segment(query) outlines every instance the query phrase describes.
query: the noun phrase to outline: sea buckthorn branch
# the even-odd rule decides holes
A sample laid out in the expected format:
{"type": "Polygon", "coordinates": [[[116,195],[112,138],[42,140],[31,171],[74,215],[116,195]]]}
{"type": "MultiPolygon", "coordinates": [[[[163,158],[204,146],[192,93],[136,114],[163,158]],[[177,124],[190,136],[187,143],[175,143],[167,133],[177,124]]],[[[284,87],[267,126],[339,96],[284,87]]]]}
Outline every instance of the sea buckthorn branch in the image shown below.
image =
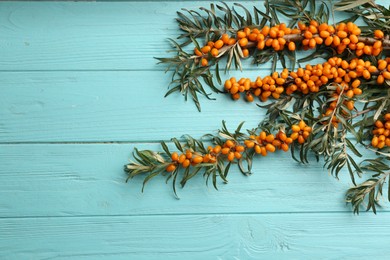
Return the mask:
{"type": "MultiPolygon", "coordinates": [[[[228,7],[225,3],[216,6],[211,4],[209,9],[201,7],[199,12],[191,10],[185,10],[188,16],[178,11],[179,18],[177,20],[183,33],[177,38],[186,40],[180,44],[172,40],[177,52],[176,56],[169,58],[158,58],[161,63],[166,63],[170,69],[173,65],[174,69],[172,80],[173,87],[168,91],[166,96],[175,92],[180,92],[187,98],[190,94],[199,111],[200,107],[197,93],[210,98],[210,94],[205,91],[201,78],[206,79],[205,83],[215,92],[220,92],[216,87],[213,78],[213,73],[220,84],[219,67],[220,60],[226,58],[225,71],[230,69],[233,62],[236,68],[242,69],[242,59],[253,56],[255,63],[261,64],[273,59],[272,70],[275,71],[278,59],[286,67],[286,59],[290,60],[292,70],[296,63],[295,50],[316,50],[302,61],[315,56],[337,53],[341,56],[355,56],[372,55],[377,56],[390,46],[390,41],[385,37],[385,33],[380,30],[373,31],[367,28],[362,29],[350,22],[331,25],[327,23],[330,15],[328,6],[322,3],[318,9],[315,1],[292,1],[288,0],[284,3],[277,1],[265,1],[266,8],[265,13],[254,7],[253,14],[240,4],[234,4],[244,11],[245,16],[241,16],[236,9],[228,7]],[[279,22],[278,12],[290,18],[289,26],[279,22]],[[182,47],[191,43],[194,43],[194,53],[187,52],[182,47]],[[206,44],[202,46],[197,42],[204,39],[206,44]],[[204,68],[203,70],[197,69],[197,65],[204,68]],[[215,65],[215,73],[211,72],[215,65]],[[294,27],[294,23],[299,25],[294,27]]],[[[377,9],[383,12],[388,10],[376,4],[377,9]]]]}
{"type": "MultiPolygon", "coordinates": [[[[353,209],[354,213],[360,214],[359,213],[361,205],[365,205],[367,211],[371,209],[376,214],[376,207],[380,205],[379,202],[383,194],[383,187],[385,184],[387,178],[390,174],[390,168],[389,164],[390,154],[385,154],[381,153],[384,154],[373,160],[369,159],[363,161],[361,168],[366,171],[376,172],[372,177],[365,181],[349,189],[346,194],[346,201],[352,204],[353,209]]],[[[388,184],[387,198],[390,202],[390,185],[388,184]]]]}
{"type": "Polygon", "coordinates": [[[140,151],[135,149],[133,154],[134,160],[125,166],[125,170],[128,175],[128,180],[140,175],[146,175],[143,185],[143,190],[145,186],[150,180],[159,175],[166,175],[168,180],[172,179],[173,191],[177,198],[176,187],[177,178],[180,178],[180,184],[183,188],[188,181],[203,171],[203,175],[206,179],[206,184],[211,177],[214,188],[217,189],[217,179],[219,178],[226,183],[229,170],[232,164],[237,164],[241,172],[246,175],[251,174],[252,160],[255,155],[265,156],[278,150],[286,152],[295,145],[302,145],[309,137],[312,130],[303,120],[296,119],[288,130],[282,123],[277,126],[265,125],[256,129],[249,130],[245,133],[241,132],[242,122],[234,132],[229,132],[224,121],[222,128],[217,135],[205,135],[209,140],[206,142],[214,144],[206,147],[205,141],[195,139],[189,136],[184,136],[186,142],[180,142],[174,137],[172,141],[177,150],[172,152],[165,142],[161,142],[162,148],[164,152],[157,152],[149,150],[144,150],[140,151]]]}

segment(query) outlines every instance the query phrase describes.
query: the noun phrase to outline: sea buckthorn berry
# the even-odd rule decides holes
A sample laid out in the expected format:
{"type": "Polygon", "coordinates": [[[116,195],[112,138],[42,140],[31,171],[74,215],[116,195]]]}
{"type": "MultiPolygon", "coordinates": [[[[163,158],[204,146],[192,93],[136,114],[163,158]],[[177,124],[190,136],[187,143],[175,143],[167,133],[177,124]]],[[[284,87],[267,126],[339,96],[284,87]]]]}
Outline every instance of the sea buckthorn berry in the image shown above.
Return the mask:
{"type": "Polygon", "coordinates": [[[378,128],[383,128],[384,127],[383,123],[379,120],[378,119],[375,123],[375,126],[378,128]]]}
{"type": "Polygon", "coordinates": [[[228,156],[227,157],[228,161],[233,161],[235,158],[234,152],[229,152],[228,156]]]}
{"type": "Polygon", "coordinates": [[[202,53],[206,54],[207,53],[211,51],[211,47],[207,45],[201,48],[202,53]]]}
{"type": "Polygon", "coordinates": [[[247,36],[245,32],[243,31],[238,31],[237,34],[237,38],[240,39],[245,38],[247,36]]]}
{"type": "Polygon", "coordinates": [[[304,36],[306,39],[311,39],[313,36],[313,34],[309,31],[305,31],[304,36]]]}
{"type": "Polygon", "coordinates": [[[214,48],[219,49],[223,47],[224,43],[223,39],[220,39],[216,41],[214,45],[214,48]]]}
{"type": "Polygon", "coordinates": [[[194,164],[198,164],[203,162],[203,157],[201,156],[197,156],[193,158],[192,161],[194,164]]]}
{"type": "Polygon", "coordinates": [[[245,144],[248,149],[249,147],[249,149],[254,147],[255,146],[255,142],[251,140],[245,140],[244,143],[245,144]]]}
{"type": "Polygon", "coordinates": [[[236,144],[231,140],[227,140],[225,143],[226,146],[230,148],[234,146],[236,144]]]}
{"type": "Polygon", "coordinates": [[[382,74],[384,78],[385,79],[389,80],[390,78],[390,72],[388,71],[384,71],[382,74]]]}
{"type": "Polygon", "coordinates": [[[182,164],[182,167],[185,168],[189,167],[190,163],[191,163],[189,159],[185,159],[182,164]]]}
{"type": "Polygon", "coordinates": [[[194,51],[195,55],[199,56],[199,57],[203,55],[203,54],[198,48],[194,48],[194,51]]]}
{"type": "Polygon", "coordinates": [[[241,145],[239,145],[235,147],[235,150],[238,152],[244,152],[245,151],[245,147],[241,145]]]}
{"type": "Polygon", "coordinates": [[[258,154],[262,153],[261,152],[261,147],[260,146],[256,144],[254,147],[255,152],[258,154]]]}
{"type": "Polygon", "coordinates": [[[186,160],[186,155],[182,154],[179,156],[178,162],[181,164],[185,161],[183,160],[186,160]]]}
{"type": "Polygon", "coordinates": [[[236,159],[240,159],[242,156],[242,154],[238,152],[234,152],[234,156],[236,159]]]}
{"type": "Polygon", "coordinates": [[[348,36],[347,32],[340,30],[337,32],[337,36],[342,39],[346,38],[348,36]]]}
{"type": "Polygon", "coordinates": [[[205,67],[206,66],[208,65],[208,60],[206,58],[202,58],[201,61],[201,65],[205,67]]]}
{"type": "Polygon", "coordinates": [[[384,34],[383,31],[379,30],[375,30],[374,33],[374,37],[378,39],[383,39],[384,38],[384,34]]]}
{"type": "Polygon", "coordinates": [[[213,150],[214,153],[217,154],[221,151],[221,146],[218,145],[214,147],[213,150]]]}
{"type": "Polygon", "coordinates": [[[384,60],[379,60],[378,63],[378,70],[382,70],[386,69],[387,65],[387,62],[384,60]]]}
{"type": "Polygon", "coordinates": [[[355,44],[359,42],[359,40],[357,36],[353,34],[349,36],[349,40],[350,38],[351,43],[355,44]]]}
{"type": "Polygon", "coordinates": [[[330,36],[326,38],[325,43],[326,46],[330,46],[333,42],[333,38],[334,37],[330,36]]]}
{"type": "Polygon", "coordinates": [[[176,165],[172,164],[170,164],[166,167],[166,171],[168,172],[172,172],[176,169],[176,165]]]}
{"type": "Polygon", "coordinates": [[[245,47],[248,43],[248,39],[247,38],[243,38],[239,40],[239,44],[241,47],[245,47]]]}
{"type": "MultiPolygon", "coordinates": [[[[224,44],[228,44],[229,39],[229,35],[227,34],[222,34],[221,39],[224,44]]],[[[217,42],[214,44],[217,44],[218,40],[217,42]]],[[[219,43],[218,44],[219,46],[219,43]]]]}
{"type": "Polygon", "coordinates": [[[178,153],[177,152],[173,152],[171,155],[172,162],[173,161],[178,161],[179,157],[178,153]]]}
{"type": "Polygon", "coordinates": [[[226,147],[221,149],[221,153],[225,155],[229,153],[230,152],[230,148],[226,147]]]}
{"type": "Polygon", "coordinates": [[[219,49],[214,48],[211,50],[211,54],[213,57],[217,57],[219,53],[218,50],[219,49]]]}
{"type": "Polygon", "coordinates": [[[236,43],[236,39],[232,38],[231,37],[228,41],[228,45],[234,45],[236,43]]]}
{"type": "Polygon", "coordinates": [[[187,150],[186,153],[186,157],[187,159],[191,159],[193,155],[193,153],[189,150],[187,150]]]}
{"type": "Polygon", "coordinates": [[[249,50],[248,49],[244,49],[242,50],[243,56],[244,57],[248,57],[249,55],[249,50]]]}
{"type": "Polygon", "coordinates": [[[265,147],[268,152],[273,152],[271,153],[275,152],[276,149],[275,146],[269,143],[265,145],[267,146],[265,147]]]}
{"type": "Polygon", "coordinates": [[[297,125],[292,125],[291,128],[293,132],[298,132],[302,129],[297,125]]]}
{"type": "Polygon", "coordinates": [[[377,41],[373,44],[373,48],[378,49],[382,47],[382,41],[377,41]]]}

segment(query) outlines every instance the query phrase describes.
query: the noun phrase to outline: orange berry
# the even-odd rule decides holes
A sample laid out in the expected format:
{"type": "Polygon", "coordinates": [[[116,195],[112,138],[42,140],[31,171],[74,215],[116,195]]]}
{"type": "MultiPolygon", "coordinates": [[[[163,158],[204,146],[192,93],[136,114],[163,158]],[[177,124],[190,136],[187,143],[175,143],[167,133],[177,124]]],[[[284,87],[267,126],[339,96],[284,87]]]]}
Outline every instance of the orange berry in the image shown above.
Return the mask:
{"type": "Polygon", "coordinates": [[[384,127],[383,123],[379,120],[378,119],[375,123],[375,126],[378,128],[383,128],[384,127]]]}
{"type": "Polygon", "coordinates": [[[193,158],[192,161],[194,164],[198,164],[203,162],[203,157],[201,156],[197,156],[193,158]]]}
{"type": "Polygon", "coordinates": [[[318,30],[320,31],[324,31],[328,29],[328,24],[326,23],[321,23],[323,24],[319,25],[318,30]]]}
{"type": "Polygon", "coordinates": [[[250,140],[245,140],[244,143],[245,144],[248,149],[249,147],[249,149],[254,147],[255,145],[254,141],[250,140]]]}
{"type": "Polygon", "coordinates": [[[284,143],[282,144],[281,145],[281,150],[285,151],[286,152],[287,152],[289,148],[288,145],[289,144],[284,143]]]}
{"type": "Polygon", "coordinates": [[[170,164],[166,167],[166,171],[169,172],[173,172],[176,168],[177,167],[173,164],[170,164]]]}
{"type": "Polygon", "coordinates": [[[239,146],[236,146],[235,150],[238,152],[244,152],[245,151],[245,147],[241,145],[237,145],[239,146]]]}
{"type": "Polygon", "coordinates": [[[234,152],[229,152],[228,156],[227,157],[228,161],[233,161],[235,159],[235,155],[234,152]]]}
{"type": "Polygon", "coordinates": [[[177,152],[173,152],[171,155],[172,162],[173,161],[178,161],[179,157],[178,153],[177,152]]]}
{"type": "Polygon", "coordinates": [[[276,38],[278,34],[278,30],[275,28],[271,28],[269,32],[269,36],[272,38],[276,38]]]}
{"type": "Polygon", "coordinates": [[[217,154],[221,151],[221,146],[218,145],[214,147],[213,150],[214,153],[217,154]]]}
{"type": "Polygon", "coordinates": [[[265,140],[269,143],[271,143],[275,138],[273,134],[270,134],[266,136],[265,140]]]}
{"type": "Polygon", "coordinates": [[[253,102],[254,100],[254,98],[252,94],[248,93],[247,93],[245,98],[247,98],[245,99],[249,102],[253,102]]]}
{"type": "Polygon", "coordinates": [[[208,65],[208,60],[206,58],[202,58],[201,61],[201,65],[205,67],[206,66],[208,65]]]}
{"type": "Polygon", "coordinates": [[[309,45],[308,43],[310,49],[311,47],[312,49],[315,48],[316,44],[316,40],[313,38],[312,37],[309,41],[309,45]]]}
{"type": "Polygon", "coordinates": [[[326,38],[325,43],[326,46],[330,46],[331,45],[333,41],[333,37],[331,36],[330,36],[326,38]]]}
{"type": "MultiPolygon", "coordinates": [[[[388,71],[384,71],[382,74],[384,78],[385,79],[389,80],[390,78],[390,72],[388,71]]],[[[379,79],[379,76],[378,77],[379,79]]]]}
{"type": "Polygon", "coordinates": [[[379,142],[378,137],[376,136],[374,136],[371,142],[371,143],[373,147],[377,147],[379,142]]]}
{"type": "MultiPolygon", "coordinates": [[[[227,34],[223,34],[221,37],[221,39],[224,44],[228,44],[229,40],[229,35],[227,34]]],[[[218,47],[220,43],[216,43],[219,41],[217,41],[214,46],[217,44],[218,47]]]]}
{"type": "Polygon", "coordinates": [[[359,50],[364,48],[365,44],[362,42],[358,42],[356,45],[356,49],[359,50]]]}
{"type": "Polygon", "coordinates": [[[234,156],[236,159],[240,159],[242,156],[242,154],[238,152],[234,152],[234,156]]]}
{"type": "Polygon", "coordinates": [[[350,42],[355,44],[359,42],[357,41],[359,41],[357,36],[353,34],[352,34],[349,36],[350,42]]]}
{"type": "Polygon", "coordinates": [[[179,158],[178,162],[181,163],[183,163],[186,158],[186,155],[182,154],[179,156],[179,158]]]}
{"type": "Polygon", "coordinates": [[[376,41],[373,45],[373,47],[374,49],[378,49],[382,47],[382,41],[376,41]]]}
{"type": "Polygon", "coordinates": [[[268,143],[265,148],[266,148],[267,151],[271,152],[275,152],[276,149],[275,146],[269,143],[268,143]]]}
{"type": "Polygon", "coordinates": [[[243,31],[238,31],[237,34],[237,38],[240,39],[245,38],[247,36],[245,32],[243,31]]]}
{"type": "Polygon", "coordinates": [[[333,43],[335,46],[339,46],[341,42],[339,36],[335,35],[333,38],[333,43]]]}
{"type": "Polygon", "coordinates": [[[213,57],[217,57],[219,53],[218,49],[214,48],[211,50],[211,54],[213,57]]]}
{"type": "Polygon", "coordinates": [[[218,49],[222,48],[224,44],[223,40],[219,39],[221,40],[217,40],[214,45],[214,48],[218,49]]]}
{"type": "Polygon", "coordinates": [[[187,150],[186,153],[186,157],[187,159],[191,159],[193,155],[191,151],[189,150],[187,150]]]}
{"type": "Polygon", "coordinates": [[[299,134],[298,132],[293,132],[290,137],[292,140],[296,140],[298,138],[299,134]]]}
{"type": "Polygon", "coordinates": [[[244,57],[248,57],[249,55],[249,50],[247,49],[243,49],[242,52],[244,57]]]}
{"type": "Polygon", "coordinates": [[[291,51],[295,51],[296,47],[295,43],[293,42],[289,42],[288,45],[288,49],[291,51]]]}
{"type": "Polygon", "coordinates": [[[348,36],[347,32],[343,31],[338,31],[337,34],[338,37],[342,39],[346,38],[348,36]]]}
{"type": "Polygon", "coordinates": [[[304,36],[306,39],[311,39],[313,36],[313,34],[309,31],[305,31],[304,36]]]}
{"type": "Polygon", "coordinates": [[[247,38],[243,38],[239,40],[239,44],[241,47],[245,47],[248,43],[248,39],[247,38]]]}
{"type": "Polygon", "coordinates": [[[229,153],[230,152],[230,148],[226,147],[221,149],[221,153],[225,155],[229,153]]]}
{"type": "Polygon", "coordinates": [[[378,39],[380,39],[384,38],[384,34],[383,31],[379,30],[375,30],[374,33],[374,37],[378,39]]]}
{"type": "Polygon", "coordinates": [[[185,159],[182,164],[183,169],[184,168],[187,168],[190,164],[190,160],[189,159],[185,159]]]}
{"type": "Polygon", "coordinates": [[[201,51],[197,48],[195,46],[194,51],[195,55],[199,56],[199,57],[203,55],[201,51]]]}
{"type": "Polygon", "coordinates": [[[305,141],[304,137],[301,135],[299,135],[298,138],[298,143],[303,144],[305,141]]]}
{"type": "Polygon", "coordinates": [[[386,69],[387,65],[387,62],[384,60],[379,60],[378,63],[378,70],[382,70],[386,69]]]}
{"type": "Polygon", "coordinates": [[[297,125],[292,125],[291,128],[293,132],[298,132],[302,129],[297,125]]]}
{"type": "Polygon", "coordinates": [[[201,48],[202,53],[206,54],[207,53],[211,51],[211,47],[207,45],[201,48]]]}

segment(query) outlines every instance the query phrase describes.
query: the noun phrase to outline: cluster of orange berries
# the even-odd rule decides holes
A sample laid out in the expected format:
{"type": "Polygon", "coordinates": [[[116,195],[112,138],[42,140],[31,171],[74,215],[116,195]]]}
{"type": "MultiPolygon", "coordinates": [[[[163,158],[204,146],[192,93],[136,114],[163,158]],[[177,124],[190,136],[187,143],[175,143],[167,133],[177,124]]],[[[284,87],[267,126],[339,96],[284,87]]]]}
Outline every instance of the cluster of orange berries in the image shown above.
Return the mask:
{"type": "MultiPolygon", "coordinates": [[[[218,57],[221,48],[227,45],[233,45],[238,41],[234,38],[230,38],[228,34],[223,34],[221,38],[218,40],[214,42],[213,41],[209,41],[206,45],[199,49],[195,47],[194,50],[195,55],[202,57],[200,63],[203,67],[208,65],[208,61],[207,56],[211,55],[213,57],[218,57]]],[[[249,50],[247,49],[243,49],[243,56],[245,57],[249,56],[249,50]]]]}
{"type": "Polygon", "coordinates": [[[381,52],[383,48],[382,45],[382,41],[384,37],[384,33],[380,30],[374,31],[374,36],[376,40],[373,44],[365,43],[358,38],[361,33],[361,29],[355,24],[351,22],[338,24],[335,27],[326,23],[319,24],[313,20],[309,25],[299,22],[298,26],[304,38],[301,42],[305,49],[312,49],[319,45],[324,44],[333,48],[340,54],[344,52],[348,48],[356,53],[358,57],[364,54],[378,56],[381,52]]]}
{"type": "Polygon", "coordinates": [[[201,163],[215,163],[220,156],[223,156],[230,162],[241,159],[243,152],[247,149],[254,149],[255,153],[266,156],[268,152],[272,153],[278,150],[288,151],[291,144],[296,140],[299,144],[303,144],[307,139],[312,131],[311,127],[307,126],[305,122],[302,119],[299,123],[291,127],[292,132],[290,136],[287,136],[285,132],[281,130],[275,135],[263,131],[262,130],[258,136],[252,135],[241,144],[232,140],[226,140],[223,145],[209,146],[208,149],[208,153],[202,154],[193,151],[189,149],[186,152],[179,155],[177,152],[172,153],[171,160],[165,171],[172,172],[179,166],[186,168],[190,166],[194,166],[201,163]]]}
{"type": "Polygon", "coordinates": [[[203,66],[208,66],[208,57],[218,57],[221,48],[226,45],[233,45],[237,44],[241,46],[242,50],[242,56],[245,57],[249,56],[249,52],[248,48],[255,47],[260,50],[262,50],[268,47],[278,51],[282,50],[287,47],[290,51],[295,51],[297,43],[301,42],[304,50],[308,49],[312,49],[321,44],[332,47],[340,54],[344,52],[347,48],[355,52],[358,57],[364,54],[378,56],[383,49],[384,34],[382,30],[374,30],[374,39],[369,40],[360,38],[361,30],[357,25],[351,22],[345,23],[341,23],[335,26],[324,23],[320,24],[313,19],[309,24],[298,22],[298,27],[294,28],[290,28],[284,23],[270,27],[265,25],[262,29],[245,27],[237,32],[235,38],[231,37],[227,34],[223,34],[216,42],[210,41],[200,49],[196,48],[194,50],[195,55],[202,57],[200,64],[203,66]]]}
{"type": "MultiPolygon", "coordinates": [[[[236,100],[240,98],[240,93],[245,93],[247,101],[252,102],[255,96],[259,97],[261,101],[265,101],[271,96],[277,100],[282,93],[289,95],[295,92],[300,92],[305,94],[318,92],[322,86],[332,82],[339,84],[333,96],[337,97],[342,93],[349,98],[362,94],[360,86],[363,80],[370,80],[374,75],[378,84],[383,84],[386,79],[390,79],[390,58],[379,60],[377,66],[372,65],[370,61],[366,61],[356,58],[349,61],[337,57],[333,57],[324,63],[316,65],[306,65],[305,68],[300,68],[294,72],[290,72],[285,68],[281,73],[275,72],[270,75],[263,78],[257,77],[255,81],[245,78],[237,80],[233,77],[225,81],[224,88],[231,94],[232,98],[236,100]]],[[[354,107],[353,100],[349,100],[347,106],[351,111],[354,107]]],[[[329,107],[336,106],[337,101],[329,107]]]]}
{"type": "Polygon", "coordinates": [[[375,123],[375,127],[373,131],[373,137],[371,143],[373,147],[381,149],[385,147],[385,146],[390,147],[390,113],[388,113],[384,115],[384,121],[378,120],[375,123]]]}

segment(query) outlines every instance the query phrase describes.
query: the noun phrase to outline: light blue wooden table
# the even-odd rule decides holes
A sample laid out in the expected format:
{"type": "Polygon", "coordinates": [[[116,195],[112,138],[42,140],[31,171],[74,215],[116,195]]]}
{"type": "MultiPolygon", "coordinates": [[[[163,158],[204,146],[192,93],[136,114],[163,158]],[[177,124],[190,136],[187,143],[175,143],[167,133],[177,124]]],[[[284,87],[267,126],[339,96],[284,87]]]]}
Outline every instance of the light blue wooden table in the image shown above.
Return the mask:
{"type": "MultiPolygon", "coordinates": [[[[126,184],[123,166],[130,157],[134,147],[157,150],[159,141],[187,134],[197,137],[217,130],[224,118],[232,130],[240,121],[246,121],[246,128],[255,127],[265,113],[253,104],[232,101],[225,95],[216,95],[217,101],[201,100],[203,111],[198,113],[194,105],[176,94],[163,99],[170,78],[152,57],[165,56],[169,45],[165,38],[177,36],[175,13],[180,7],[193,8],[207,6],[208,2],[159,1],[155,2],[32,2],[0,2],[0,259],[49,259],[53,258],[92,259],[291,259],[387,258],[390,252],[389,245],[390,224],[388,207],[384,207],[377,216],[368,212],[355,217],[343,201],[344,191],[352,185],[346,173],[339,182],[323,170],[321,163],[304,166],[293,162],[288,154],[281,154],[258,159],[254,164],[254,175],[246,178],[235,169],[230,173],[229,185],[221,185],[219,192],[205,185],[200,176],[179,192],[180,200],[175,199],[169,185],[165,185],[163,177],[148,183],[145,193],[140,193],[142,178],[126,184]]],[[[222,77],[266,75],[270,66],[246,68],[244,73],[234,71],[222,77]]],[[[254,1],[243,4],[263,6],[261,2],[254,1]]]]}

